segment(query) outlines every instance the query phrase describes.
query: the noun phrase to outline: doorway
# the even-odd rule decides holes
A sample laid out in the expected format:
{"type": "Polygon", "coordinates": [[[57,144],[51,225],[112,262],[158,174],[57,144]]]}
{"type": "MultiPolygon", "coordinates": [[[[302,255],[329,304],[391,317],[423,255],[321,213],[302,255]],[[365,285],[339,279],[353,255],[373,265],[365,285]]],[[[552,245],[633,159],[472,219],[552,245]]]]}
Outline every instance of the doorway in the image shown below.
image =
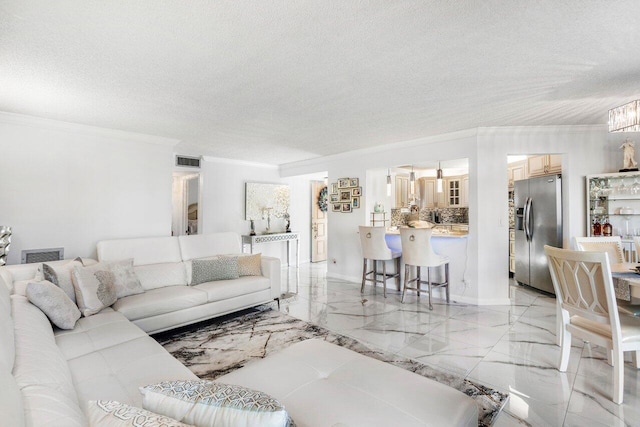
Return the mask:
{"type": "Polygon", "coordinates": [[[201,205],[200,201],[201,197],[201,177],[199,173],[185,172],[173,172],[172,183],[172,236],[196,234],[201,233],[202,224],[201,205]]]}
{"type": "Polygon", "coordinates": [[[326,261],[327,257],[327,227],[328,205],[328,195],[327,180],[322,181],[311,181],[311,262],[317,262],[326,261]]]}

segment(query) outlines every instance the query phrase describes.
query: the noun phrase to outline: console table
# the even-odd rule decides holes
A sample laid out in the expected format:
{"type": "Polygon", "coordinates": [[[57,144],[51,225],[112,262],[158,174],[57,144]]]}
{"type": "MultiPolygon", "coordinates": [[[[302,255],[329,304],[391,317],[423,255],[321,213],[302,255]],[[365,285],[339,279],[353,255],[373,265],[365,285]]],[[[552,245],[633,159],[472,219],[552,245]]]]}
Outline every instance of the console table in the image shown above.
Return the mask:
{"type": "Polygon", "coordinates": [[[291,241],[295,241],[296,245],[296,267],[299,267],[299,232],[290,232],[288,233],[275,233],[251,235],[242,235],[243,251],[244,249],[244,244],[249,244],[250,248],[250,253],[253,253],[254,249],[254,245],[263,243],[286,242],[287,246],[287,265],[290,266],[290,245],[291,241]]]}

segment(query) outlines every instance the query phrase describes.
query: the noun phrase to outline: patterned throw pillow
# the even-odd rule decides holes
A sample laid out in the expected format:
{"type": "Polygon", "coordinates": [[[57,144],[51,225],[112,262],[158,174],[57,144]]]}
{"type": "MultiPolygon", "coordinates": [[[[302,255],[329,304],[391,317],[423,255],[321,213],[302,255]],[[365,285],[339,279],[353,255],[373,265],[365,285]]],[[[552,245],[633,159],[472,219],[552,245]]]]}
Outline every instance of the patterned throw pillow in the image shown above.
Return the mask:
{"type": "Polygon", "coordinates": [[[113,274],[106,265],[101,263],[86,267],[75,266],[72,274],[73,284],[75,289],[78,306],[83,316],[87,317],[99,312],[117,301],[113,274]]]}
{"type": "Polygon", "coordinates": [[[52,265],[45,263],[42,266],[42,270],[38,269],[35,281],[38,281],[40,274],[42,274],[42,280],[46,280],[61,288],[74,303],[76,303],[76,298],[71,276],[73,269],[77,266],[83,266],[82,259],[79,257],[68,263],[60,265],[52,265]]]}
{"type": "Polygon", "coordinates": [[[49,319],[53,324],[62,329],[73,329],[77,321],[81,316],[81,314],[74,302],[70,299],[62,289],[48,281],[43,281],[39,282],[32,282],[27,285],[26,291],[26,295],[30,302],[41,310],[49,319]]]}
{"type": "Polygon", "coordinates": [[[221,257],[221,258],[206,260],[192,260],[192,276],[191,285],[195,285],[211,281],[236,279],[239,277],[238,270],[238,263],[237,258],[233,258],[221,257]]]}
{"type": "Polygon", "coordinates": [[[165,416],[154,413],[140,408],[134,407],[115,401],[97,400],[99,401],[89,401],[87,410],[91,427],[185,427],[195,427],[180,422],[165,416]]]}
{"type": "Polygon", "coordinates": [[[259,252],[258,254],[238,256],[238,268],[240,276],[258,276],[262,275],[261,266],[261,255],[259,252]]]}
{"type": "Polygon", "coordinates": [[[148,410],[166,415],[175,419],[202,427],[270,426],[289,427],[294,425],[283,405],[277,400],[265,393],[240,386],[226,384],[204,380],[180,380],[169,381],[143,387],[140,389],[143,396],[143,407],[148,410]]]}
{"type": "Polygon", "coordinates": [[[132,295],[144,293],[145,291],[133,268],[133,258],[124,260],[112,262],[108,264],[109,271],[114,274],[114,283],[117,299],[132,295]]]}

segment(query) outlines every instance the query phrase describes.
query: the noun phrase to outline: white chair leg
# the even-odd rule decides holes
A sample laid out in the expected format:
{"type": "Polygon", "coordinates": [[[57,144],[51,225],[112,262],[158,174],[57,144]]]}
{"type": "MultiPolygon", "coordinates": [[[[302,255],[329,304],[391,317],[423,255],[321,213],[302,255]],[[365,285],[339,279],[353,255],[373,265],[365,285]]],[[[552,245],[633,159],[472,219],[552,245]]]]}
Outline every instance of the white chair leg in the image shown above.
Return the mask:
{"type": "Polygon", "coordinates": [[[429,297],[428,295],[429,301],[429,310],[433,310],[432,301],[432,284],[430,276],[430,268],[428,267],[427,266],[428,285],[428,289],[429,297]]]}
{"type": "Polygon", "coordinates": [[[382,261],[382,274],[383,278],[382,282],[383,288],[383,295],[385,299],[386,297],[386,285],[387,281],[386,266],[386,261],[382,261]]]}
{"type": "Polygon", "coordinates": [[[624,361],[623,352],[617,351],[613,356],[614,378],[613,403],[620,404],[623,402],[624,386],[624,361]]]}
{"type": "Polygon", "coordinates": [[[568,365],[570,355],[571,347],[571,333],[564,328],[561,335],[561,350],[560,361],[558,370],[562,372],[566,372],[568,365]]]}
{"type": "Polygon", "coordinates": [[[368,259],[364,258],[363,265],[362,281],[361,288],[361,293],[364,293],[364,289],[366,280],[367,262],[367,260],[368,259]]]}
{"type": "Polygon", "coordinates": [[[403,289],[402,290],[401,303],[403,303],[406,292],[407,287],[410,273],[410,266],[407,264],[405,264],[404,283],[403,289]]]}

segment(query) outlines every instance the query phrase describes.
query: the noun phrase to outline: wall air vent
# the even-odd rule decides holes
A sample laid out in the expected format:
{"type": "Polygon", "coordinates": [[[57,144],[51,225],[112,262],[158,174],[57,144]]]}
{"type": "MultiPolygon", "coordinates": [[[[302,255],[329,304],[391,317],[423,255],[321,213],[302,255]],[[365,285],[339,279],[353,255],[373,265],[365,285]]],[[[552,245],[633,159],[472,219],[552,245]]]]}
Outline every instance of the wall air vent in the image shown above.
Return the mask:
{"type": "Polygon", "coordinates": [[[22,250],[21,255],[21,264],[36,263],[54,261],[58,260],[62,260],[64,256],[64,248],[52,248],[50,249],[42,249],[26,250],[22,250]]]}
{"type": "Polygon", "coordinates": [[[196,168],[200,168],[201,161],[201,157],[193,157],[176,155],[176,166],[187,167],[196,168]]]}

